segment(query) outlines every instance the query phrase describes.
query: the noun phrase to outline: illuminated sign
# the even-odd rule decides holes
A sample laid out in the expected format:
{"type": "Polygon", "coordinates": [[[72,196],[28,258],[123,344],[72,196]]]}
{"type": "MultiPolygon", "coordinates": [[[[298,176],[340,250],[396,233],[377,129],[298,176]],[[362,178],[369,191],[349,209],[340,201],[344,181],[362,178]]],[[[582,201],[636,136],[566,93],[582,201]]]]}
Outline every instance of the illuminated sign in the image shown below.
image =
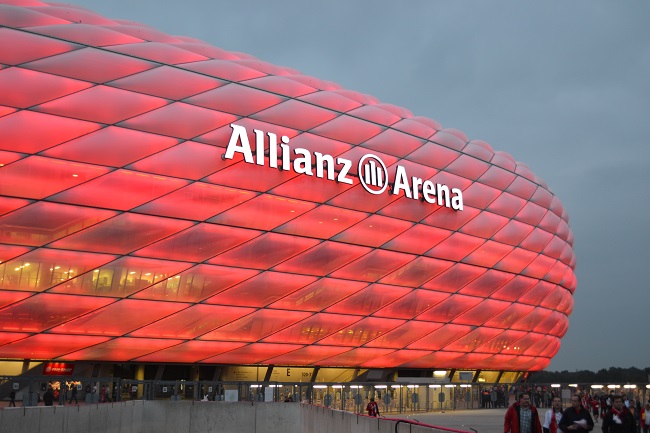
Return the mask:
{"type": "MultiPolygon", "coordinates": [[[[253,130],[255,137],[255,148],[251,147],[245,126],[230,124],[233,130],[223,159],[232,159],[237,152],[242,155],[246,163],[275,168],[347,184],[354,184],[353,178],[350,172],[352,160],[312,151],[302,148],[289,148],[290,138],[281,135],[279,147],[277,135],[271,132],[265,133],[260,130],[253,130]],[[266,136],[268,136],[268,151],[266,147],[266,136]]],[[[357,169],[359,181],[367,192],[377,195],[387,191],[394,195],[403,195],[408,198],[463,211],[462,190],[413,176],[409,177],[405,168],[397,164],[393,180],[389,179],[387,167],[381,159],[373,154],[366,154],[359,161],[357,169]]]]}
{"type": "Polygon", "coordinates": [[[51,376],[68,376],[73,374],[74,368],[74,364],[67,363],[53,362],[48,363],[44,363],[43,374],[51,376]]]}

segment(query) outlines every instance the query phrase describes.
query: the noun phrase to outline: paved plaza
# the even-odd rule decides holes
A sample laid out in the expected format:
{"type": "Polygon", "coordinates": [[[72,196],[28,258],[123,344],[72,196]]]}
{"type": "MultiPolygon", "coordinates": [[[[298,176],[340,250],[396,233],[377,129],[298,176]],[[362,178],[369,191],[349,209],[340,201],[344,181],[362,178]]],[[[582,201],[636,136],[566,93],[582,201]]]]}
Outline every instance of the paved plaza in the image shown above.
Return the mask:
{"type": "MultiPolygon", "coordinates": [[[[406,418],[432,425],[470,431],[473,429],[480,433],[503,433],[504,418],[507,408],[499,408],[496,409],[451,410],[442,412],[432,412],[412,414],[388,415],[387,418],[406,418]]],[[[543,422],[543,417],[547,409],[539,409],[540,415],[540,421],[543,422]]]]}

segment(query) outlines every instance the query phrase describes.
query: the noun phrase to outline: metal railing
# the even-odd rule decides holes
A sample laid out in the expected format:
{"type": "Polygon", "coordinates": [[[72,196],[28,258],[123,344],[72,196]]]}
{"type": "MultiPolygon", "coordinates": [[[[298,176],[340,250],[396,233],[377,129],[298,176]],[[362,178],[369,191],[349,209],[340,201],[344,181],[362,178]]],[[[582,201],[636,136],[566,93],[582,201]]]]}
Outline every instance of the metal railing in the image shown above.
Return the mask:
{"type": "Polygon", "coordinates": [[[11,390],[15,391],[17,405],[32,406],[42,403],[43,395],[50,386],[55,392],[57,405],[69,404],[73,397],[72,387],[76,388],[76,400],[81,404],[97,404],[133,400],[195,400],[273,402],[299,402],[356,413],[363,413],[370,398],[375,398],[382,414],[464,409],[479,409],[489,407],[506,407],[513,402],[517,392],[523,389],[529,389],[534,403],[542,408],[550,406],[551,395],[560,395],[567,404],[573,392],[602,393],[611,389],[626,393],[631,400],[638,396],[641,401],[646,401],[650,391],[645,384],[630,385],[626,388],[620,384],[615,388],[593,388],[589,385],[563,384],[535,384],[437,383],[354,383],[294,382],[290,383],[266,382],[254,382],[136,380],[109,377],[105,378],[34,376],[0,377],[0,397],[6,404],[11,390]]]}

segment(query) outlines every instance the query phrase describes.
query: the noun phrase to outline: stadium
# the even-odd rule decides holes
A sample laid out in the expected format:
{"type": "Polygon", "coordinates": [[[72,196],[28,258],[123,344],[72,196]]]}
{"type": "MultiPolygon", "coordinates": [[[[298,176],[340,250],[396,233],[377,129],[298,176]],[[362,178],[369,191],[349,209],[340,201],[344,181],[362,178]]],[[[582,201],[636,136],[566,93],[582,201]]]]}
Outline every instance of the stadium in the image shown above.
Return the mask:
{"type": "Polygon", "coordinates": [[[333,381],[435,379],[437,374],[452,382],[513,382],[526,373],[546,368],[568,328],[576,285],[573,237],[562,201],[525,164],[481,141],[368,95],[236,52],[230,52],[189,37],[168,35],[142,24],[106,18],[75,6],[41,2],[0,0],[0,365],[4,374],[64,374],[180,379],[333,381]]]}

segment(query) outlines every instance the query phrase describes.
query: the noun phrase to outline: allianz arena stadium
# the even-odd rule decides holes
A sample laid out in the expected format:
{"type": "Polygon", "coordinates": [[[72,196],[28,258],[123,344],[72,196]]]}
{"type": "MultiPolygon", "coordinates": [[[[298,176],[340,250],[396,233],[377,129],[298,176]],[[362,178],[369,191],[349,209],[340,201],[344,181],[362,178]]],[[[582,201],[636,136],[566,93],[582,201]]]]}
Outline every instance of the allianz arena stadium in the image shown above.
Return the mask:
{"type": "Polygon", "coordinates": [[[141,24],[109,19],[79,7],[31,0],[0,0],[0,365],[34,362],[241,366],[346,369],[357,371],[460,371],[529,372],[544,369],[558,350],[569,323],[576,283],[572,233],[562,203],[526,165],[480,141],[372,97],[236,52],[229,52],[190,37],[171,36],[141,24]]]}

